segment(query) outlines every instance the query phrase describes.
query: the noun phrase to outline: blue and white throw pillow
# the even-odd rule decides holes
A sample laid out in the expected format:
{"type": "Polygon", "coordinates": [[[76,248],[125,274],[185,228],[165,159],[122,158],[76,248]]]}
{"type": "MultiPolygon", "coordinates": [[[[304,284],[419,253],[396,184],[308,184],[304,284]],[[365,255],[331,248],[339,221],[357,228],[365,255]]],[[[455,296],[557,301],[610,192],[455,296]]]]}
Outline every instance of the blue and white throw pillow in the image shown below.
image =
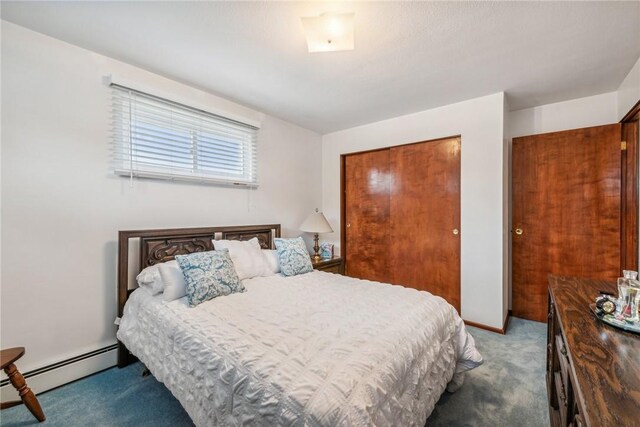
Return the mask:
{"type": "Polygon", "coordinates": [[[203,302],[217,297],[245,291],[244,287],[239,280],[232,261],[230,257],[228,249],[204,252],[198,252],[186,255],[176,255],[175,258],[184,276],[186,285],[186,293],[189,305],[194,307],[203,302]]]}
{"type": "Polygon", "coordinates": [[[285,276],[292,276],[313,271],[313,269],[308,251],[302,237],[290,239],[284,239],[278,238],[274,239],[279,259],[282,274],[285,276]]]}

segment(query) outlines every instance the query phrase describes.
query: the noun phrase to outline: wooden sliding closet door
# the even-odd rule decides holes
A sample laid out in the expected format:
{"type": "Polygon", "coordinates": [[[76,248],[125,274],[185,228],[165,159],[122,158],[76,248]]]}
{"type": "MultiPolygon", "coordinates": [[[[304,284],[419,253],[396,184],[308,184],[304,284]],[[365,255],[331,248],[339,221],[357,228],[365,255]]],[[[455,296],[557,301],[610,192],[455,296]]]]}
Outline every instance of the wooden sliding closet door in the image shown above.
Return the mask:
{"type": "Polygon", "coordinates": [[[546,322],[547,310],[547,274],[565,275],[612,280],[619,276],[621,260],[621,125],[615,124],[518,138],[513,139],[512,156],[513,212],[512,257],[513,262],[512,307],[514,316],[546,322]]]}
{"type": "Polygon", "coordinates": [[[430,292],[444,298],[460,312],[460,175],[461,167],[459,138],[444,139],[390,148],[390,171],[393,178],[391,183],[390,212],[391,223],[388,255],[393,274],[391,282],[430,292]]]}
{"type": "Polygon", "coordinates": [[[354,277],[388,283],[391,279],[388,260],[389,247],[389,184],[390,180],[389,167],[389,149],[374,151],[344,156],[344,203],[345,239],[344,243],[346,255],[345,274],[354,277]]]}

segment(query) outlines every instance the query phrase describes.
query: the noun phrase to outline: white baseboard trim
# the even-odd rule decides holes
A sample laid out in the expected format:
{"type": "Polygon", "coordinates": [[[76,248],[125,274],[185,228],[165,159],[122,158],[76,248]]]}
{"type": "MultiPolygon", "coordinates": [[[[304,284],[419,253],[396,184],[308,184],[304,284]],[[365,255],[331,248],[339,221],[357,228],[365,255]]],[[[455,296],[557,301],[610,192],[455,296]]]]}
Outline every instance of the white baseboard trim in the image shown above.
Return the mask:
{"type": "MultiPolygon", "coordinates": [[[[104,348],[38,369],[28,372],[21,372],[26,380],[28,386],[37,394],[63,385],[101,371],[117,365],[117,345],[112,345],[104,348]]],[[[19,395],[11,384],[7,383],[7,380],[3,380],[0,389],[0,398],[2,402],[19,399],[19,395]]],[[[18,360],[15,365],[20,369],[20,361],[18,360]]]]}

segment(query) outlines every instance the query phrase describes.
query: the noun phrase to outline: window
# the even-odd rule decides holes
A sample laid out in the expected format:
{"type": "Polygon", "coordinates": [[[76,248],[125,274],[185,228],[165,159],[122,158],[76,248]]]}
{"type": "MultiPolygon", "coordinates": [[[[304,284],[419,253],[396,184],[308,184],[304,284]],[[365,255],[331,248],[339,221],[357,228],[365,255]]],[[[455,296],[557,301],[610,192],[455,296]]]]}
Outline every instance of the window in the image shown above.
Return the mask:
{"type": "Polygon", "coordinates": [[[114,147],[113,157],[115,173],[119,175],[242,185],[257,186],[256,147],[258,129],[252,126],[118,85],[112,84],[112,96],[113,120],[112,127],[114,147]]]}

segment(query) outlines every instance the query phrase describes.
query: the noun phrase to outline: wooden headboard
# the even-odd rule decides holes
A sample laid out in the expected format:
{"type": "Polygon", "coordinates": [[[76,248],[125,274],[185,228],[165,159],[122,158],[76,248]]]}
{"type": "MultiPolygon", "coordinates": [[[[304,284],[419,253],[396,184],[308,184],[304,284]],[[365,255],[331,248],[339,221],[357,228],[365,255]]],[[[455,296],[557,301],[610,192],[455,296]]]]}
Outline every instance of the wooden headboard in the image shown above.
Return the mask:
{"type": "MultiPolygon", "coordinates": [[[[123,315],[124,306],[130,294],[129,286],[129,244],[131,239],[139,239],[139,270],[152,265],[174,259],[175,255],[187,254],[197,252],[214,250],[212,240],[247,240],[257,237],[263,249],[274,249],[274,239],[281,236],[281,226],[277,224],[264,225],[233,226],[142,230],[131,230],[119,231],[118,254],[118,318],[123,315]]],[[[123,344],[119,342],[118,355],[118,366],[125,366],[135,360],[123,344]]]]}

